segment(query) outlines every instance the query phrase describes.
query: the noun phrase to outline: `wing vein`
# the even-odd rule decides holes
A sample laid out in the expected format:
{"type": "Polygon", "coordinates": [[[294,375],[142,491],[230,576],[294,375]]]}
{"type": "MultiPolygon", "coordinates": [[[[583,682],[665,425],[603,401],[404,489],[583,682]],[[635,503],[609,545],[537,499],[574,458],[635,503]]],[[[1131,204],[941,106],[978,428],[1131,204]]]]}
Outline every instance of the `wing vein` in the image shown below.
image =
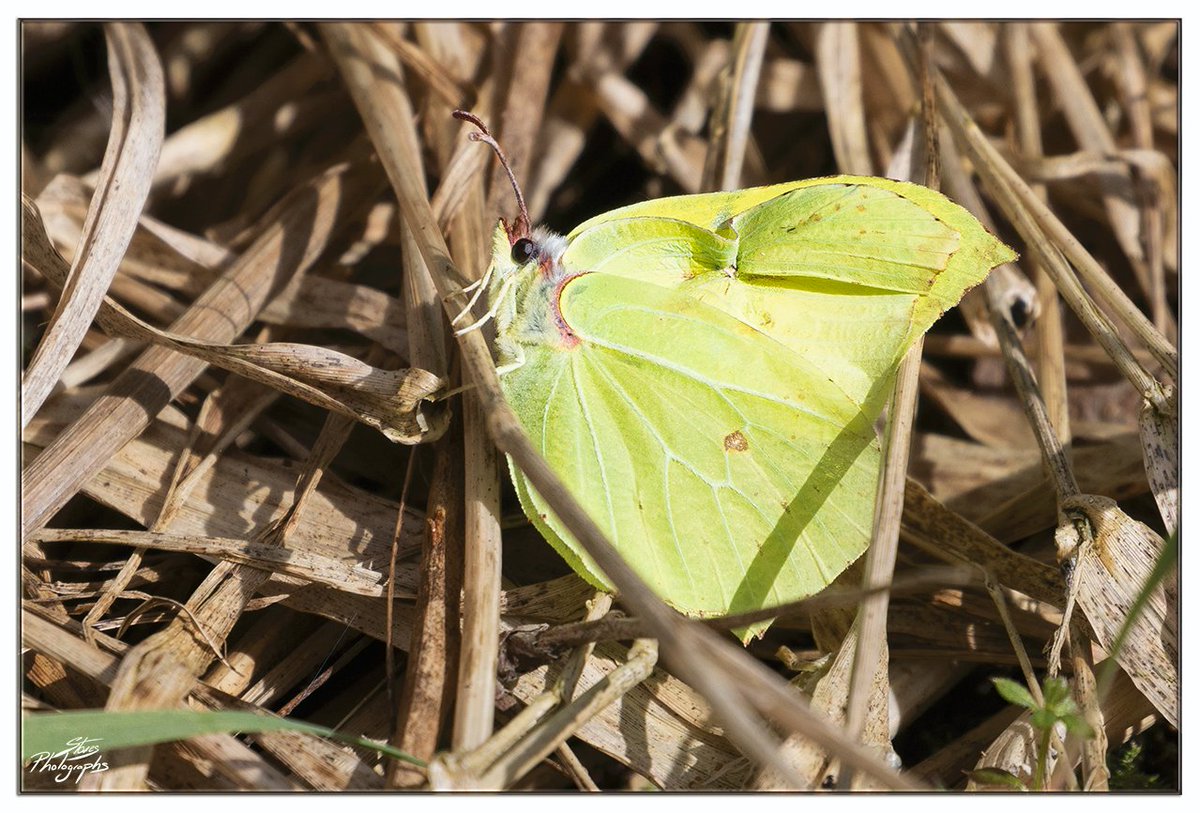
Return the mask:
{"type": "Polygon", "coordinates": [[[694,593],[696,589],[696,582],[683,551],[674,527],[673,516],[670,511],[670,489],[666,479],[669,475],[669,467],[672,462],[679,464],[700,480],[712,486],[703,475],[682,458],[675,454],[666,441],[620,383],[618,378],[606,367],[599,357],[592,362],[597,372],[604,377],[614,395],[626,404],[630,411],[641,423],[649,434],[660,446],[664,459],[664,502],[666,503],[668,524],[671,529],[674,548],[694,593]]]}
{"type": "Polygon", "coordinates": [[[592,446],[604,491],[604,497],[609,517],[609,531],[613,536],[612,543],[619,548],[620,543],[611,491],[608,480],[608,475],[599,440],[579,379],[579,371],[575,369],[575,359],[571,361],[572,371],[572,376],[575,392],[586,429],[592,441],[592,446]]]}

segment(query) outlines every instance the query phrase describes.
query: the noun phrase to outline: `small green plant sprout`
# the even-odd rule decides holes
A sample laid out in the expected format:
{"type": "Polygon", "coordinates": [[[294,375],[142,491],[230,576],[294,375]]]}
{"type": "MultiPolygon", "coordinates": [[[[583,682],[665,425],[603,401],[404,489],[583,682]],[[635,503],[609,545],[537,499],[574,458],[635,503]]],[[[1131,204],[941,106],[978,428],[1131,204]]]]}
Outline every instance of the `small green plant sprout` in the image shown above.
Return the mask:
{"type": "Polygon", "coordinates": [[[1036,760],[1032,788],[1027,787],[1023,779],[1001,768],[986,768],[971,772],[970,778],[978,784],[1016,790],[1042,790],[1047,786],[1048,759],[1056,728],[1061,724],[1066,733],[1085,738],[1094,737],[1094,731],[1083,717],[1071,694],[1069,683],[1061,677],[1047,677],[1042,684],[1040,701],[1022,683],[1006,678],[992,678],[997,690],[1008,703],[1027,709],[1030,713],[1029,723],[1037,733],[1036,760]]]}

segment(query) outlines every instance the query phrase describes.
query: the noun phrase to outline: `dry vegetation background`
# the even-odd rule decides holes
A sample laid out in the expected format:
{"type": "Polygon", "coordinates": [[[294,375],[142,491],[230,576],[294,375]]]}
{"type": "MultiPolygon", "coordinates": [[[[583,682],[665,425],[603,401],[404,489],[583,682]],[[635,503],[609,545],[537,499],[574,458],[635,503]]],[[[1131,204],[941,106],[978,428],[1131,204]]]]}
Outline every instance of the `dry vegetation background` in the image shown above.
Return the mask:
{"type": "MultiPolygon", "coordinates": [[[[1033,740],[1027,714],[1001,701],[986,678],[1062,671],[1098,737],[1056,750],[1053,787],[1173,787],[1177,681],[1173,579],[1155,591],[1105,679],[1112,642],[1176,521],[1178,26],[1173,22],[1061,24],[715,23],[612,23],[164,24],[22,24],[24,709],[235,708],[291,716],[394,744],[432,764],[425,770],[303,734],[218,735],[107,754],[112,770],[87,777],[84,788],[365,789],[416,787],[733,789],[820,786],[856,767],[854,787],[966,787],[965,771],[990,764],[1030,780],[1033,740]],[[730,636],[671,618],[631,587],[613,607],[571,573],[521,517],[496,450],[524,454],[495,399],[479,344],[450,338],[441,299],[485,270],[495,218],[515,213],[511,191],[489,152],[449,112],[470,108],[494,128],[522,182],[533,218],[565,232],[587,216],[650,197],[850,172],[931,180],[928,144],[936,134],[940,186],[1022,253],[937,326],[924,346],[918,420],[900,429],[912,441],[898,535],[836,583],[833,602],[792,609],[743,653],[730,636]],[[856,587],[892,580],[899,586],[888,608],[856,587]],[[466,380],[474,393],[433,403],[425,397],[466,380]],[[1055,638],[1069,596],[1077,611],[1069,640],[1055,638]],[[1071,589],[1055,561],[1077,543],[1071,589]],[[937,104],[941,129],[922,125],[921,99],[937,104]]],[[[53,785],[26,773],[26,788],[53,785]]]]}

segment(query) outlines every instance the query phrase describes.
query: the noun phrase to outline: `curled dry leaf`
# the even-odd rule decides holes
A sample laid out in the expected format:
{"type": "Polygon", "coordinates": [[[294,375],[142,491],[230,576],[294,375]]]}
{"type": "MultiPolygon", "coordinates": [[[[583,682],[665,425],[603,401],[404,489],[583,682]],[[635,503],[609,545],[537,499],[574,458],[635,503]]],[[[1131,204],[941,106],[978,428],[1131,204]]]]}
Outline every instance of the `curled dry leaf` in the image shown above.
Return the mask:
{"type": "MultiPolygon", "coordinates": [[[[750,771],[750,764],[740,759],[736,748],[713,727],[710,708],[696,692],[657,666],[649,678],[630,691],[621,702],[606,707],[579,728],[576,735],[600,750],[635,766],[657,786],[676,789],[733,789],[741,787],[750,771]],[[646,739],[632,739],[621,734],[620,719],[624,708],[639,707],[649,722],[646,739]]],[[[596,646],[593,656],[586,661],[576,692],[584,692],[627,661],[627,648],[615,643],[603,643],[596,646]]],[[[557,670],[550,667],[542,667],[521,677],[513,694],[528,703],[552,685],[557,670]]]]}
{"type": "MultiPolygon", "coordinates": [[[[1148,402],[1143,405],[1139,419],[1139,423],[1146,474],[1166,528],[1168,535],[1176,532],[1178,525],[1179,479],[1179,427],[1177,413],[1163,413],[1148,402]]],[[[1171,407],[1178,404],[1173,388],[1166,393],[1171,407]]]]}
{"type": "MultiPolygon", "coordinates": [[[[1006,728],[988,747],[978,761],[967,785],[968,790],[1012,791],[1015,786],[1001,786],[976,780],[989,776],[985,772],[999,770],[1016,779],[1016,784],[1026,789],[1032,788],[1035,783],[1034,771],[1038,761],[1038,752],[1041,747],[1040,733],[1030,722],[1031,713],[1026,711],[1006,728]]],[[[1064,776],[1062,754],[1051,745],[1046,757],[1046,767],[1050,775],[1051,788],[1062,789],[1055,783],[1061,781],[1064,776]]]]}
{"type": "MultiPolygon", "coordinates": [[[[1065,500],[1061,509],[1069,520],[1083,520],[1089,524],[1094,543],[1081,546],[1075,554],[1077,600],[1101,645],[1110,650],[1143,590],[1163,548],[1163,539],[1146,525],[1130,518],[1111,499],[1093,495],[1080,495],[1065,500]]],[[[1110,652],[1134,683],[1172,725],[1178,725],[1179,672],[1177,620],[1177,593],[1172,579],[1167,585],[1156,586],[1138,615],[1132,620],[1132,628],[1119,651],[1110,652]]],[[[1058,534],[1075,535],[1075,530],[1070,523],[1060,527],[1058,534]]]]}

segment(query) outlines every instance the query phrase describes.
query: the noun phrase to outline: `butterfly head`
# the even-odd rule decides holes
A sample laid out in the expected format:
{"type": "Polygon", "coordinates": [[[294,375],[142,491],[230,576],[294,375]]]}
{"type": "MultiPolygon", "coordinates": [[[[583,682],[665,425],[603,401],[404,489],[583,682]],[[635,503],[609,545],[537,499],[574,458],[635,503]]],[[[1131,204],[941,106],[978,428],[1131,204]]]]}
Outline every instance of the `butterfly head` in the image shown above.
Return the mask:
{"type": "Polygon", "coordinates": [[[493,150],[509,178],[518,208],[518,215],[511,224],[502,219],[494,232],[492,262],[484,278],[483,288],[487,291],[490,308],[482,323],[495,316],[504,321],[513,308],[519,279],[529,279],[533,273],[550,282],[550,289],[563,277],[560,260],[567,246],[566,238],[542,227],[532,227],[522,192],[505,154],[482,120],[470,112],[455,110],[453,116],[472,125],[478,130],[469,134],[471,140],[484,143],[493,150]]]}
{"type": "Polygon", "coordinates": [[[560,259],[567,246],[567,238],[544,227],[536,227],[523,233],[516,231],[502,220],[497,226],[493,238],[492,267],[490,271],[492,286],[500,284],[516,275],[537,273],[555,280],[560,274],[560,259]]]}

